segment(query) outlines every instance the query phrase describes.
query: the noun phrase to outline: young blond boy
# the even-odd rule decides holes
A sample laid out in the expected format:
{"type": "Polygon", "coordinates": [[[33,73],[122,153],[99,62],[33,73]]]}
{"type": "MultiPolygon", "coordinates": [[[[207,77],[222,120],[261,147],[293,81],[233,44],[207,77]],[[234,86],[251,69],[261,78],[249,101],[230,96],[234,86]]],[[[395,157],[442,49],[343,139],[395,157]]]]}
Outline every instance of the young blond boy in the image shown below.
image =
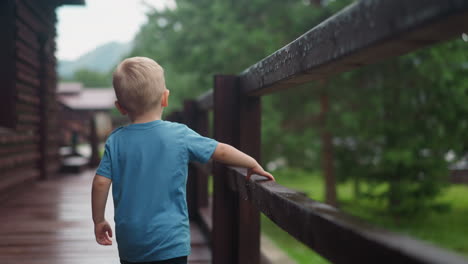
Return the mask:
{"type": "Polygon", "coordinates": [[[93,181],[92,194],[92,209],[96,241],[102,245],[111,245],[112,229],[104,217],[105,206],[111,182],[115,209],[116,235],[121,263],[169,263],[174,264],[187,263],[187,257],[190,253],[190,240],[188,215],[185,197],[188,165],[189,161],[207,162],[210,158],[230,165],[248,168],[249,174],[255,173],[274,180],[273,176],[267,172],[251,157],[226,144],[219,143],[212,139],[203,137],[184,125],[161,120],[163,108],[168,106],[169,90],[166,89],[163,69],[152,59],[141,57],[135,57],[124,60],[113,73],[113,84],[117,98],[116,107],[124,115],[128,115],[131,121],[130,125],[118,128],[110,135],[106,142],[104,155],[93,181]]]}

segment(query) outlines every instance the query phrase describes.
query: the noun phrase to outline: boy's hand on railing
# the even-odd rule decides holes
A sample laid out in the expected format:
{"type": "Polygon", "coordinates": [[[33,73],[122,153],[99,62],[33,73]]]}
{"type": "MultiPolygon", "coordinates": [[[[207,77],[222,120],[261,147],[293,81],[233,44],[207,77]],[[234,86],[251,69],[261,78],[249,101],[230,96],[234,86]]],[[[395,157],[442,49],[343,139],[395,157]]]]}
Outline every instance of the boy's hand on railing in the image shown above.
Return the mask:
{"type": "Polygon", "coordinates": [[[267,172],[259,165],[256,166],[252,168],[247,170],[247,175],[246,179],[249,180],[253,174],[255,174],[266,177],[269,180],[275,181],[275,178],[271,174],[267,172]]]}
{"type": "Polygon", "coordinates": [[[107,221],[103,220],[105,221],[95,224],[95,237],[98,244],[103,245],[112,245],[112,239],[111,241],[112,235],[112,229],[110,225],[107,221]]]}

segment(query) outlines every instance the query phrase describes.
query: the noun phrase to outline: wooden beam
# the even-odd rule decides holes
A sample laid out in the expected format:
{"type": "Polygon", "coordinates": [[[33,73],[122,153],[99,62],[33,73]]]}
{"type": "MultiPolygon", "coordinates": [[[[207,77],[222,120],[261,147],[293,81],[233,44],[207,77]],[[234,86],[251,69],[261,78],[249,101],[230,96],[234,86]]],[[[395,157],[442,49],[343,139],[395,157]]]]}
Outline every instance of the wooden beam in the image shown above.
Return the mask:
{"type": "Polygon", "coordinates": [[[64,5],[85,5],[85,0],[53,0],[57,6],[64,5]]]}
{"type": "Polygon", "coordinates": [[[333,263],[342,264],[367,263],[372,264],[376,263],[439,264],[468,264],[467,260],[462,257],[408,237],[373,227],[330,206],[310,199],[302,193],[289,189],[271,181],[266,181],[264,177],[254,175],[250,183],[245,185],[246,169],[230,168],[235,180],[235,187],[239,193],[244,193],[246,198],[254,204],[262,212],[280,227],[297,239],[333,263]]]}
{"type": "Polygon", "coordinates": [[[240,82],[242,93],[250,95],[262,95],[289,88],[308,82],[321,79],[393,57],[460,35],[468,30],[468,1],[458,0],[363,0],[356,2],[304,34],[294,41],[245,70],[240,76],[240,82]]]}

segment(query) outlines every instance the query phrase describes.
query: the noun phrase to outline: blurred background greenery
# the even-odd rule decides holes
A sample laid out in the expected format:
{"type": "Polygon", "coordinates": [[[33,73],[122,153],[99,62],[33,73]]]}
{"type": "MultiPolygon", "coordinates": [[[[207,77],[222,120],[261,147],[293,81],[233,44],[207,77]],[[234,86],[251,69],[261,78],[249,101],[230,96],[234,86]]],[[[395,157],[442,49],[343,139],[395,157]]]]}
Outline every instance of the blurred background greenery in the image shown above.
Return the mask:
{"type": "MultiPolygon", "coordinates": [[[[342,74],[320,83],[313,83],[262,98],[262,152],[263,164],[274,173],[279,183],[306,193],[313,199],[323,201],[325,187],[321,165],[321,127],[316,120],[320,110],[320,96],[326,94],[330,102],[330,111],[327,116],[325,127],[331,133],[334,153],[333,167],[337,180],[337,201],[341,209],[378,225],[429,241],[468,256],[468,220],[468,186],[451,184],[449,166],[464,159],[467,152],[468,76],[467,35],[456,39],[369,67],[342,74]]],[[[236,0],[176,0],[176,7],[159,10],[154,9],[147,14],[148,19],[124,56],[148,56],[158,61],[165,69],[167,86],[171,91],[171,103],[165,113],[180,109],[184,100],[193,98],[212,88],[214,73],[236,74],[285,45],[352,2],[351,0],[236,0]]],[[[322,263],[326,262],[264,218],[262,230],[300,263],[322,263]]],[[[85,82],[86,87],[111,87],[111,72],[99,72],[82,68],[62,80],[85,82]]]]}

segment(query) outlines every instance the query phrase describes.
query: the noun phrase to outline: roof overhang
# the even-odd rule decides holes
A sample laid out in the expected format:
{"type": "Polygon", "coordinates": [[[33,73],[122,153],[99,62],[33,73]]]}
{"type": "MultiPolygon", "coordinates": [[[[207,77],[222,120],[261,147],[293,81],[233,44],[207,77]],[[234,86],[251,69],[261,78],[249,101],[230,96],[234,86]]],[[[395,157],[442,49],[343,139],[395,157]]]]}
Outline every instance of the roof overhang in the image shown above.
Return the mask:
{"type": "Polygon", "coordinates": [[[57,5],[85,5],[85,0],[56,0],[57,5]]]}
{"type": "Polygon", "coordinates": [[[115,94],[113,89],[109,88],[87,88],[82,90],[78,93],[72,94],[60,94],[56,97],[61,103],[70,109],[77,111],[106,111],[110,110],[114,108],[115,100],[115,94]]]}

